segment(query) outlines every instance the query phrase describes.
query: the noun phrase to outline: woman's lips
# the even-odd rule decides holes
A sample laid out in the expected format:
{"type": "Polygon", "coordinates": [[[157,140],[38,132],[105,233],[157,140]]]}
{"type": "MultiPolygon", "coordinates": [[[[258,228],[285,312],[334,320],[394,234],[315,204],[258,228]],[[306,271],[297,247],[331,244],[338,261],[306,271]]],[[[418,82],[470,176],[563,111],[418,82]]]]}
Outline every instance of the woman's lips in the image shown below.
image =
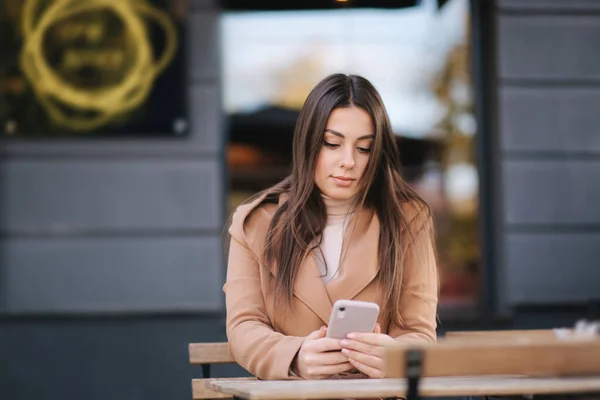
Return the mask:
{"type": "Polygon", "coordinates": [[[351,186],[355,179],[353,178],[341,176],[332,176],[333,179],[336,185],[340,187],[347,187],[351,186]]]}

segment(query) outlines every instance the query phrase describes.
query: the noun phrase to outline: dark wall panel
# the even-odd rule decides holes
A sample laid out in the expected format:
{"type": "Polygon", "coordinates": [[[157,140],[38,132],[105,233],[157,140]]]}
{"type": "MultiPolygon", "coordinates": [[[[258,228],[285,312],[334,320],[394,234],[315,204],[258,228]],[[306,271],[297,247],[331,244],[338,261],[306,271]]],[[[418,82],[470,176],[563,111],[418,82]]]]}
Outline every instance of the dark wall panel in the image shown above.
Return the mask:
{"type": "Polygon", "coordinates": [[[1,262],[4,273],[0,285],[0,311],[6,314],[54,314],[75,313],[79,314],[184,311],[220,311],[224,308],[222,286],[224,274],[221,268],[223,254],[218,237],[201,238],[193,237],[99,237],[72,239],[27,238],[5,240],[1,245],[1,262]]]}
{"type": "Polygon", "coordinates": [[[204,161],[160,159],[140,160],[61,160],[37,161],[28,159],[9,161],[3,165],[5,191],[2,230],[6,232],[34,234],[41,233],[61,234],[80,231],[139,230],[221,229],[222,181],[219,162],[208,160],[204,161]]]}
{"type": "Polygon", "coordinates": [[[600,10],[600,3],[596,0],[496,0],[500,9],[535,10],[540,12],[555,11],[581,11],[600,10]]]}
{"type": "Polygon", "coordinates": [[[523,151],[532,152],[541,151],[566,153],[571,152],[593,153],[600,154],[600,135],[598,129],[600,125],[600,89],[596,88],[574,87],[537,87],[533,88],[515,87],[505,87],[500,90],[500,121],[502,132],[502,148],[506,151],[523,151]]]}
{"type": "Polygon", "coordinates": [[[498,42],[499,46],[498,71],[500,78],[515,79],[550,80],[568,79],[566,80],[600,80],[600,16],[579,15],[575,16],[533,15],[503,15],[498,22],[498,42]]]}
{"type": "Polygon", "coordinates": [[[507,235],[506,246],[508,301],[513,304],[566,304],[580,302],[585,303],[591,300],[600,298],[600,270],[597,263],[600,258],[600,233],[587,233],[577,234],[573,233],[523,234],[514,234],[507,235]]]}
{"type": "Polygon", "coordinates": [[[190,93],[193,100],[189,118],[191,126],[191,137],[187,145],[187,151],[196,154],[203,154],[211,152],[221,159],[224,153],[224,134],[222,124],[221,98],[220,96],[221,90],[218,82],[201,85],[197,85],[191,88],[190,93]]]}
{"type": "Polygon", "coordinates": [[[600,224],[600,159],[598,160],[545,160],[505,161],[503,168],[504,182],[505,224],[512,225],[525,225],[529,224],[548,225],[564,224],[585,226],[600,224]]]}
{"type": "Polygon", "coordinates": [[[499,270],[495,271],[502,279],[496,284],[502,309],[506,311],[516,306],[574,303],[584,303],[598,296],[600,279],[596,262],[599,258],[600,194],[600,146],[598,103],[600,99],[600,2],[593,0],[497,0],[495,14],[497,47],[493,81],[497,84],[498,108],[490,110],[498,121],[498,157],[499,186],[502,202],[496,209],[499,224],[499,270]]]}
{"type": "Polygon", "coordinates": [[[220,27],[219,22],[219,17],[217,11],[198,11],[189,17],[189,31],[191,36],[188,45],[190,56],[190,76],[192,80],[217,79],[221,74],[220,68],[219,31],[220,27]]]}
{"type": "MultiPolygon", "coordinates": [[[[188,343],[193,342],[212,342],[225,340],[223,317],[209,316],[177,317],[79,319],[3,320],[0,332],[0,391],[3,400],[31,400],[73,400],[77,399],[94,400],[191,400],[191,379],[203,377],[200,366],[190,366],[188,362],[188,343]]],[[[239,367],[231,365],[218,365],[212,368],[213,376],[242,376],[247,373],[239,367]]]]}

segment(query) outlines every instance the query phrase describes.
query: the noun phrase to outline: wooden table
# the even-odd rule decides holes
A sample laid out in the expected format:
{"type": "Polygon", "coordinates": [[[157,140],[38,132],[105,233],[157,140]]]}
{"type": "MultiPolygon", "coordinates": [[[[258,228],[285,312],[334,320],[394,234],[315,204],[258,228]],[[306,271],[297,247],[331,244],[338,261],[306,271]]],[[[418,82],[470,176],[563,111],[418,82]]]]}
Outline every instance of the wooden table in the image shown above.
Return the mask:
{"type": "MultiPolygon", "coordinates": [[[[210,381],[207,385],[212,389],[241,399],[254,400],[284,400],[303,399],[386,398],[405,397],[407,390],[407,380],[398,378],[382,379],[330,380],[310,381],[252,381],[220,380],[210,381]]],[[[449,396],[477,396],[488,395],[499,396],[522,395],[585,394],[596,393],[600,395],[600,376],[582,377],[538,378],[515,376],[476,376],[471,377],[426,377],[422,379],[419,388],[419,395],[426,397],[449,396]]]]}
{"type": "Polygon", "coordinates": [[[600,400],[600,339],[571,340],[565,341],[549,338],[517,335],[514,339],[456,340],[441,340],[437,343],[416,346],[395,342],[385,346],[385,372],[388,379],[289,381],[256,381],[222,380],[208,381],[207,386],[211,389],[239,399],[258,400],[394,398],[405,397],[409,400],[415,400],[421,397],[471,396],[566,395],[590,395],[600,400]]]}

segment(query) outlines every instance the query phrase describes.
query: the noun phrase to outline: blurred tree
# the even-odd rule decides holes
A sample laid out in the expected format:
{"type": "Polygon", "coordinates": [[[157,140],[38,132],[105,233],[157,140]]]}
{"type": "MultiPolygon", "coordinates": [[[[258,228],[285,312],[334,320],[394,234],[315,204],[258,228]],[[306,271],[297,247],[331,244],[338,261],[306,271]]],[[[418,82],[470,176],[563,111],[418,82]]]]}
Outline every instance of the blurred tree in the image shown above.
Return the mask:
{"type": "MultiPolygon", "coordinates": [[[[448,180],[452,170],[464,165],[463,171],[470,169],[476,171],[474,145],[475,125],[470,62],[471,52],[470,40],[465,40],[450,50],[445,66],[433,80],[432,85],[438,99],[445,107],[446,113],[436,126],[444,133],[442,139],[444,149],[441,161],[443,195],[448,208],[441,219],[438,246],[441,264],[445,270],[441,272],[448,280],[447,285],[459,286],[462,291],[476,291],[473,282],[477,281],[480,262],[480,248],[478,238],[478,207],[477,190],[468,197],[448,198],[448,189],[454,182],[448,180]]],[[[465,29],[465,38],[470,38],[470,26],[467,18],[465,29]]],[[[460,293],[464,296],[475,293],[460,293]]],[[[446,291],[452,291],[452,288],[447,287],[446,291]]],[[[444,290],[444,282],[442,282],[442,293],[444,290]]]]}

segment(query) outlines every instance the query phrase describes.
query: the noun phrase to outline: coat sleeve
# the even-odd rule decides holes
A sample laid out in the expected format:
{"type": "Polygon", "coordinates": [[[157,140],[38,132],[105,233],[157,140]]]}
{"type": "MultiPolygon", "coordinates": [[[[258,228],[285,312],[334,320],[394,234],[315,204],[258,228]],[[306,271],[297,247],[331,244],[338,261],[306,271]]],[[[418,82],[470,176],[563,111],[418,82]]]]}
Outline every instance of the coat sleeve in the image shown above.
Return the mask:
{"type": "Polygon", "coordinates": [[[399,302],[400,324],[396,323],[393,318],[390,324],[388,334],[392,337],[401,342],[409,344],[436,342],[436,330],[437,308],[439,285],[434,243],[433,220],[428,210],[422,208],[413,219],[410,224],[414,232],[406,251],[403,264],[404,270],[403,282],[401,288],[399,302]]]}
{"type": "MultiPolygon", "coordinates": [[[[244,223],[247,213],[239,209],[234,215],[229,232],[231,236],[229,251],[227,277],[224,287],[227,314],[226,327],[230,353],[236,362],[259,379],[270,380],[299,379],[294,375],[290,375],[290,367],[305,338],[301,337],[287,336],[274,331],[267,314],[263,293],[261,289],[260,266],[256,256],[250,249],[248,236],[252,236],[250,231],[247,237],[244,231],[244,223]]],[[[251,225],[245,228],[249,231],[253,229],[251,225]]]]}

